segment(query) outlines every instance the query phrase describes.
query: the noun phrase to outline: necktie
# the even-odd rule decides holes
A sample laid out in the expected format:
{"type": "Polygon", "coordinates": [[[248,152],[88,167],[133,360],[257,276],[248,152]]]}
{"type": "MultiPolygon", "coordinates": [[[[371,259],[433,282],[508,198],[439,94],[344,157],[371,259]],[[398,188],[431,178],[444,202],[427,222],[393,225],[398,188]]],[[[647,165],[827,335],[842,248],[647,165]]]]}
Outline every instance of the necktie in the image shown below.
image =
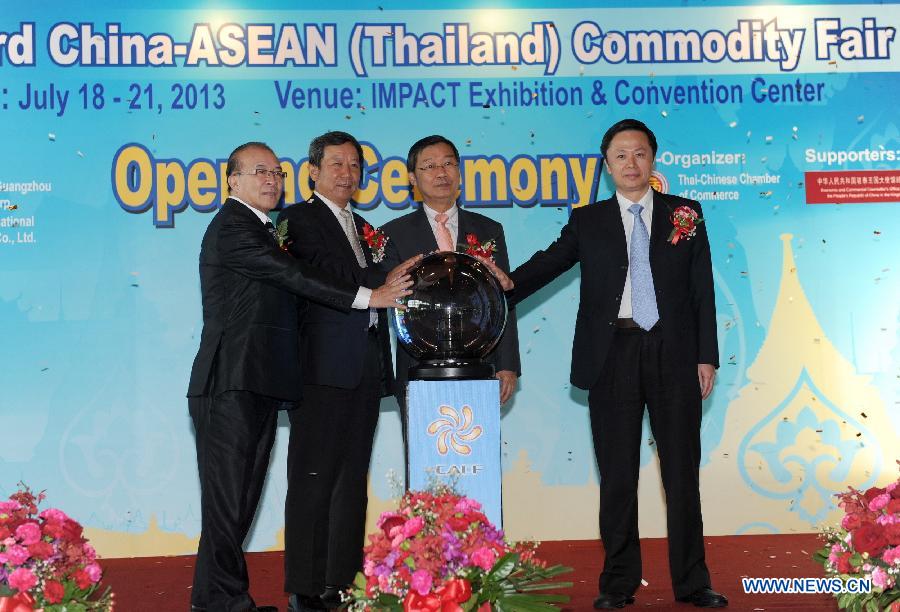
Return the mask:
{"type": "Polygon", "coordinates": [[[447,214],[443,213],[438,213],[435,218],[437,225],[436,237],[439,251],[454,251],[452,236],[446,224],[449,218],[447,214]]]}
{"type": "Polygon", "coordinates": [[[628,210],[634,215],[634,223],[631,236],[629,262],[631,286],[632,318],[643,330],[650,330],[659,319],[654,287],[649,258],[649,234],[640,214],[644,207],[638,204],[632,204],[628,210]]]}
{"type": "MultiPolygon", "coordinates": [[[[346,207],[339,212],[343,221],[343,228],[353,250],[359,265],[363,268],[367,267],[365,259],[353,220],[352,214],[346,207]]],[[[369,322],[371,328],[377,325],[377,310],[369,308],[369,322]]]]}
{"type": "Polygon", "coordinates": [[[353,250],[359,265],[365,269],[366,263],[353,220],[352,213],[346,207],[339,212],[343,221],[343,228],[353,250]]]}
{"type": "Polygon", "coordinates": [[[277,239],[277,233],[275,225],[270,221],[265,222],[265,227],[272,237],[277,239]]]}

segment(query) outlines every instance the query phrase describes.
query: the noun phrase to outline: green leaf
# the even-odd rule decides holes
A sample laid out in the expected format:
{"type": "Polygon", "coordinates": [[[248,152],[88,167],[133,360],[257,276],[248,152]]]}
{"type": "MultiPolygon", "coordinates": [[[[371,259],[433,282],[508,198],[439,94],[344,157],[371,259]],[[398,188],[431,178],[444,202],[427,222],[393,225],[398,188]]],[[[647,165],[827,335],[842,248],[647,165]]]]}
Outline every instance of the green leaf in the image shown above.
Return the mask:
{"type": "Polygon", "coordinates": [[[517,590],[521,592],[527,592],[541,590],[552,590],[572,588],[573,584],[572,582],[551,582],[547,583],[541,582],[543,583],[529,584],[523,584],[517,585],[517,590]]]}
{"type": "Polygon", "coordinates": [[[366,582],[367,582],[366,578],[362,572],[358,572],[354,578],[353,585],[360,589],[364,591],[366,586],[366,582]]]}
{"type": "MultiPolygon", "coordinates": [[[[557,607],[531,595],[513,594],[514,595],[505,596],[497,601],[498,609],[519,612],[543,612],[558,611],[557,607]]],[[[555,599],[551,601],[561,601],[555,599]]]]}
{"type": "Polygon", "coordinates": [[[507,553],[498,560],[486,576],[487,580],[502,580],[508,577],[515,568],[519,558],[518,554],[514,553],[507,553]]]}

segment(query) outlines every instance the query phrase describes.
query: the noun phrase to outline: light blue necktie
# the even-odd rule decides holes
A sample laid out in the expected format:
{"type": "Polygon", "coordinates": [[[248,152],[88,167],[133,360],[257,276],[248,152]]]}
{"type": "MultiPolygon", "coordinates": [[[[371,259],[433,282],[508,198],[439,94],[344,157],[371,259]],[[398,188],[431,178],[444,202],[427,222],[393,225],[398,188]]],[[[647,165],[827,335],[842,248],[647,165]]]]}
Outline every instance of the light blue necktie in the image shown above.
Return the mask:
{"type": "Polygon", "coordinates": [[[633,204],[628,209],[634,216],[634,223],[631,236],[629,261],[631,286],[632,319],[644,330],[650,330],[659,319],[649,256],[649,234],[640,214],[644,207],[639,204],[633,204]]]}

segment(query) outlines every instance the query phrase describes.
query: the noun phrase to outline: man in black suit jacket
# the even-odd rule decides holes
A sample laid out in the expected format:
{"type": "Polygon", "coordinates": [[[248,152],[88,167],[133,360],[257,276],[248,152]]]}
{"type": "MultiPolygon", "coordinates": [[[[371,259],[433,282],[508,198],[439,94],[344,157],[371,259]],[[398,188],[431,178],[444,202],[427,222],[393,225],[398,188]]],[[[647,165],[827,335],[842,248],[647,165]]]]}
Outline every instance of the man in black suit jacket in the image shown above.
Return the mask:
{"type": "Polygon", "coordinates": [[[191,597],[192,609],[214,612],[243,612],[275,608],[257,608],[248,591],[249,585],[242,545],[251,525],[261,493],[275,435],[278,409],[291,406],[300,396],[300,365],[297,348],[297,295],[347,313],[357,299],[363,308],[386,306],[405,293],[410,282],[397,271],[390,285],[369,291],[349,275],[344,278],[299,262],[277,247],[273,226],[266,215],[281,199],[284,174],[274,152],[264,143],[252,142],[238,147],[229,157],[226,170],[230,196],[213,219],[204,234],[199,261],[204,323],[199,349],[192,368],[188,392],[189,406],[195,429],[201,496],[202,527],[191,597]]]}
{"type": "MultiPolygon", "coordinates": [[[[481,244],[492,239],[496,241],[495,261],[503,271],[509,271],[509,260],[502,225],[486,216],[461,209],[456,204],[460,178],[458,150],[454,144],[443,136],[431,135],[418,141],[412,145],[407,158],[408,177],[411,185],[419,189],[423,197],[423,207],[389,222],[382,228],[388,238],[384,267],[389,268],[412,256],[447,249],[456,250],[459,243],[465,244],[465,237],[473,233],[481,244]],[[444,229],[438,219],[446,228],[448,244],[439,245],[440,234],[444,229]]],[[[513,394],[520,372],[518,337],[515,310],[510,310],[503,336],[487,358],[495,366],[496,376],[501,382],[501,402],[505,403],[513,394]]],[[[417,361],[404,349],[397,347],[396,394],[400,407],[404,441],[406,445],[406,391],[409,368],[417,365],[417,361]]]]}
{"type": "Polygon", "coordinates": [[[632,603],[641,578],[637,501],[642,417],[646,405],[656,445],[666,497],[670,571],[676,599],[702,607],[724,607],[728,599],[712,590],[704,553],[699,487],[701,403],[712,390],[718,359],[715,305],[709,242],[704,223],[697,225],[693,236],[671,236],[675,214],[702,214],[700,203],[653,191],[649,186],[657,145],[655,136],[642,122],[626,118],[609,128],[600,147],[617,192],[613,198],[573,211],[558,240],[508,275],[494,269],[504,288],[512,291],[512,302],[521,301],[576,264],[581,263],[581,288],[572,355],[571,384],[590,391],[588,398],[595,453],[601,481],[600,528],[606,556],[594,608],[602,609],[620,608],[632,603]]]}
{"type": "MultiPolygon", "coordinates": [[[[343,311],[311,302],[306,306],[299,337],[303,374],[303,401],[300,409],[291,413],[285,535],[285,591],[292,593],[291,610],[302,611],[337,607],[341,602],[339,592],[349,586],[362,564],[367,498],[367,475],[381,398],[393,392],[388,322],[385,310],[343,311]]],[[[351,210],[350,199],[359,186],[363,157],[361,146],[353,136],[344,132],[328,132],[312,140],[309,153],[310,175],[316,189],[310,200],[286,208],[278,217],[279,224],[287,222],[288,248],[296,258],[342,277],[352,276],[364,284],[381,284],[386,274],[374,265],[372,249],[363,241],[365,220],[351,210]]]]}

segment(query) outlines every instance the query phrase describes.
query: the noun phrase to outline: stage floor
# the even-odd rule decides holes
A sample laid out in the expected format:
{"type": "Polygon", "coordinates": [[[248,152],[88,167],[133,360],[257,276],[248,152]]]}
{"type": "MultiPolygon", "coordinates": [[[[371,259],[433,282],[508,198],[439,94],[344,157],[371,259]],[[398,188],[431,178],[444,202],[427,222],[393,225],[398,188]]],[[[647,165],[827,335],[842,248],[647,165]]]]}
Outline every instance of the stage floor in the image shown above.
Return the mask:
{"type": "MultiPolygon", "coordinates": [[[[707,537],[706,551],[714,588],[729,597],[730,609],[755,611],[772,610],[817,611],[837,609],[834,598],[826,594],[744,594],[741,577],[822,577],[822,568],[811,559],[811,554],[822,545],[816,534],[707,537]]],[[[102,561],[105,572],[104,583],[112,587],[116,595],[116,611],[121,612],[163,612],[188,610],[194,558],[190,556],[112,559],[102,561]]],[[[551,564],[558,563],[572,566],[575,570],[566,577],[575,584],[567,592],[572,599],[562,610],[577,611],[591,610],[600,568],[601,544],[595,540],[543,542],[539,555],[551,564]]],[[[637,592],[635,604],[624,609],[689,610],[694,606],[674,602],[668,575],[666,539],[644,539],[642,543],[644,578],[648,584],[637,592]]],[[[283,553],[248,553],[252,594],[258,605],[278,605],[281,610],[287,610],[287,597],[283,592],[283,553]]]]}

